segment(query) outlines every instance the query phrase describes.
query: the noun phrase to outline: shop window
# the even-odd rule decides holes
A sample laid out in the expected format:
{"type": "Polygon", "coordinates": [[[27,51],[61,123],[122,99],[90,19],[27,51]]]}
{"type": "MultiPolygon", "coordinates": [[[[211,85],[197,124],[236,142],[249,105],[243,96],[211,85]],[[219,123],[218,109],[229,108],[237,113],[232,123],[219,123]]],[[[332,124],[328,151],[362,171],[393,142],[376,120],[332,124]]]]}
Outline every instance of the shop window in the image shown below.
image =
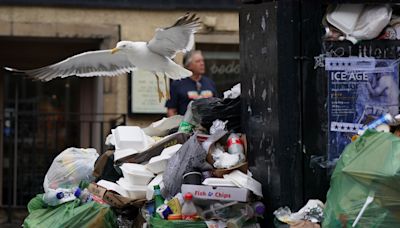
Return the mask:
{"type": "Polygon", "coordinates": [[[201,43],[196,43],[196,49],[202,51],[205,60],[206,68],[206,75],[211,78],[215,82],[220,96],[222,96],[223,92],[229,89],[240,81],[239,44],[223,44],[201,43]]]}

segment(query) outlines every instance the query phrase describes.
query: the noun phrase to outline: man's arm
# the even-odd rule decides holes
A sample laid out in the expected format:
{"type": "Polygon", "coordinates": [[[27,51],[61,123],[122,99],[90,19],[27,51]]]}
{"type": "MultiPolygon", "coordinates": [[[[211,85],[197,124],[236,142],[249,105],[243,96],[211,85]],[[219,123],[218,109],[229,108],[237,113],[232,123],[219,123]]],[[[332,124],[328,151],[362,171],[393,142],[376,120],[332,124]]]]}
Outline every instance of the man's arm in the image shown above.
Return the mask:
{"type": "Polygon", "coordinates": [[[175,108],[168,108],[167,111],[167,117],[168,117],[172,116],[177,115],[177,109],[175,108]]]}

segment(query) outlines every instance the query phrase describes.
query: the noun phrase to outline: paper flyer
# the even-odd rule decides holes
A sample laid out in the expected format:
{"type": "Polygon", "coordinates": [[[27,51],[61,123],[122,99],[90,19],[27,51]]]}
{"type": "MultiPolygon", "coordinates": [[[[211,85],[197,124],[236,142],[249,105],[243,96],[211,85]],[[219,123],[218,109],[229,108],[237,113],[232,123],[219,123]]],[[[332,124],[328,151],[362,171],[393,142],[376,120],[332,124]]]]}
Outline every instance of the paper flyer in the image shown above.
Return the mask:
{"type": "Polygon", "coordinates": [[[349,58],[325,58],[325,67],[328,78],[328,120],[329,124],[328,143],[328,160],[332,161],[340,156],[346,145],[350,143],[352,136],[356,134],[359,129],[369,122],[382,115],[388,113],[394,115],[398,114],[399,92],[398,63],[393,60],[389,60],[369,58],[347,57],[349,58]]]}

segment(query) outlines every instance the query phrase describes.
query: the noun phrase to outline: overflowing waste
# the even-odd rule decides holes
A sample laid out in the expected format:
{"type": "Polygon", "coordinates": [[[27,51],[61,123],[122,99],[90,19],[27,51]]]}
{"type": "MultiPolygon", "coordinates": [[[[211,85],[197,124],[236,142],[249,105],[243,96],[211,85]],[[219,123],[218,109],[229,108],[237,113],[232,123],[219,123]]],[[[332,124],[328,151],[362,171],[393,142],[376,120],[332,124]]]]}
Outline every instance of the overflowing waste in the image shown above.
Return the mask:
{"type": "Polygon", "coordinates": [[[327,195],[327,204],[324,214],[325,219],[323,223],[324,227],[342,226],[343,227],[390,227],[400,224],[400,218],[396,215],[400,208],[400,192],[397,186],[399,180],[400,161],[398,158],[400,151],[400,138],[391,133],[383,132],[378,132],[374,130],[367,130],[362,136],[347,146],[336,166],[331,178],[331,187],[327,195]]]}
{"type": "MultiPolygon", "coordinates": [[[[361,100],[357,105],[365,107],[364,112],[359,112],[367,117],[363,122],[340,117],[335,121],[354,124],[362,128],[355,127],[355,131],[338,133],[348,138],[343,137],[336,141],[329,139],[329,145],[339,145],[345,141],[341,154],[333,159],[328,159],[323,156],[312,157],[310,164],[315,167],[326,169],[331,178],[330,185],[322,218],[317,224],[323,227],[398,227],[400,223],[399,212],[399,191],[397,186],[399,174],[398,154],[399,150],[398,145],[400,133],[400,115],[398,115],[398,65],[398,55],[380,55],[376,50],[366,53],[367,46],[378,46],[383,43],[384,49],[397,46],[385,40],[400,40],[399,7],[395,4],[370,3],[364,4],[330,4],[322,21],[325,31],[324,40],[336,47],[345,43],[335,42],[347,40],[357,45],[348,44],[349,50],[339,53],[328,52],[322,54],[318,57],[343,57],[343,61],[338,61],[337,72],[357,72],[350,66],[351,59],[356,57],[363,61],[369,58],[376,62],[387,61],[389,67],[395,67],[393,89],[385,88],[385,92],[374,93],[371,88],[377,89],[384,84],[376,83],[370,87],[370,92],[368,99],[361,100]],[[382,104],[386,101],[381,98],[388,94],[389,89],[395,95],[390,104],[382,104]],[[368,102],[369,97],[378,101],[374,103],[368,102]],[[341,67],[339,62],[344,64],[341,67]],[[360,43],[360,41],[369,41],[360,43]]],[[[328,97],[344,97],[355,100],[362,96],[362,84],[361,80],[355,80],[354,86],[359,89],[354,96],[340,92],[331,93],[328,97]]],[[[274,212],[277,220],[285,222],[287,218],[292,218],[292,213],[288,210],[281,209],[274,212]]],[[[336,109],[336,113],[346,110],[351,115],[356,114],[349,109],[351,101],[340,107],[340,102],[336,102],[340,108],[336,109]]],[[[346,89],[337,85],[344,82],[339,82],[330,87],[337,91],[346,89]]],[[[327,62],[320,64],[316,56],[316,67],[330,66],[327,62]]],[[[369,77],[370,84],[372,80],[379,79],[380,75],[369,77]]],[[[374,68],[379,69],[378,63],[374,68]]],[[[369,72],[363,70],[359,72],[369,72]]]]}
{"type": "Polygon", "coordinates": [[[323,221],[324,205],[321,201],[317,200],[309,200],[307,204],[297,212],[296,213],[292,213],[290,209],[286,206],[278,209],[274,212],[274,214],[278,220],[284,223],[291,224],[289,225],[299,224],[299,222],[306,221],[316,224],[320,224],[323,221]]]}
{"type": "Polygon", "coordinates": [[[93,149],[70,148],[57,155],[45,177],[44,186],[45,192],[30,201],[30,214],[25,221],[26,228],[44,224],[49,227],[93,226],[100,227],[178,227],[239,227],[257,225],[265,212],[261,184],[248,173],[246,136],[240,130],[240,84],[226,93],[226,99],[212,98],[196,100],[188,104],[186,115],[164,118],[151,124],[145,128],[134,126],[117,126],[106,139],[108,150],[100,155],[93,149]]]}
{"type": "Polygon", "coordinates": [[[392,8],[389,4],[337,4],[329,7],[323,21],[326,33],[325,38],[329,40],[348,40],[355,44],[360,40],[383,39],[394,40],[399,39],[400,35],[398,16],[394,15],[392,8]]]}

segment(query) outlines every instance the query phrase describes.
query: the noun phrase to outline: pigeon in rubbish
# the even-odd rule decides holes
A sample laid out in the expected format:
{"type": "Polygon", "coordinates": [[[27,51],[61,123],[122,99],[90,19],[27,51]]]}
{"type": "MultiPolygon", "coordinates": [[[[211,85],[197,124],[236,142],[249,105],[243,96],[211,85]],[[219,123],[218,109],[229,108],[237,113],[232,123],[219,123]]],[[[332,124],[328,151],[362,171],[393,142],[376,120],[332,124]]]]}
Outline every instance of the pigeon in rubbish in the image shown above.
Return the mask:
{"type": "MultiPolygon", "coordinates": [[[[157,80],[157,86],[159,101],[164,97],[163,93],[160,88],[158,74],[164,75],[164,80],[166,81],[168,77],[175,80],[191,76],[192,72],[177,64],[172,60],[178,52],[186,52],[190,51],[194,44],[194,33],[200,28],[200,20],[195,14],[187,13],[181,17],[170,27],[156,29],[154,37],[149,42],[142,42],[122,41],[118,42],[115,48],[107,50],[88,51],[71,57],[52,65],[30,70],[20,70],[7,67],[5,69],[11,71],[21,72],[26,74],[35,80],[48,81],[58,77],[63,78],[70,76],[88,77],[99,76],[115,76],[130,72],[136,69],[140,69],[154,73],[157,80]]],[[[166,89],[166,98],[169,99],[169,90],[165,82],[166,89]]]]}

